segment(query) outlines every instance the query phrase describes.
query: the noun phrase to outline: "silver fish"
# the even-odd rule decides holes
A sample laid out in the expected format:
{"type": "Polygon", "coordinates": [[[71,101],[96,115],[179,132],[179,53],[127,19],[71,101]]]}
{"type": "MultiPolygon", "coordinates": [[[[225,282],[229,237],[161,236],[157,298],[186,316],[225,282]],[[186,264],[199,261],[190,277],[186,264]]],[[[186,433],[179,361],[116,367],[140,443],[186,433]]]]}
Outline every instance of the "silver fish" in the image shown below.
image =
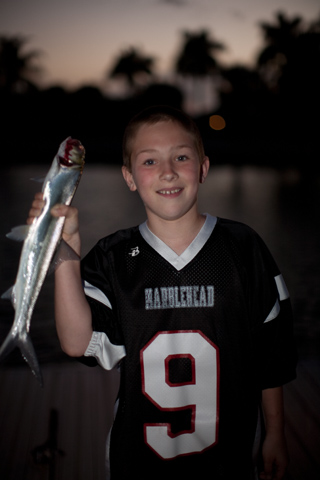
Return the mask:
{"type": "Polygon", "coordinates": [[[50,210],[56,204],[70,204],[80,180],[84,164],[85,149],[79,141],[69,137],[62,142],[43,183],[42,190],[45,204],[39,217],[35,219],[31,226],[16,227],[6,236],[16,240],[22,240],[25,236],[15,283],[13,287],[3,295],[4,298],[10,296],[15,312],[14,321],[12,327],[0,349],[0,360],[8,354],[18,345],[23,357],[29,365],[33,373],[42,386],[42,375],[32,342],[28,333],[30,328],[32,314],[39,294],[60,240],[65,217],[56,218],[51,215],[50,210]]]}

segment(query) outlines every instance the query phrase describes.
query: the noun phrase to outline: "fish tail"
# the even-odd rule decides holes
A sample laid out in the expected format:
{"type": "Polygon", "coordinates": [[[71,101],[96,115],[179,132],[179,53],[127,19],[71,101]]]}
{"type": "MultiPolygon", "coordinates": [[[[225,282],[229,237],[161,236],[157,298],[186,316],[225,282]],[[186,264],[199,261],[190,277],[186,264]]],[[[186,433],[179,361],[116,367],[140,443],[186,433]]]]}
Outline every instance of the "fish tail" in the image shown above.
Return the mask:
{"type": "Polygon", "coordinates": [[[21,334],[17,333],[13,327],[8,334],[2,345],[0,349],[0,360],[6,357],[15,347],[19,348],[22,356],[31,368],[32,372],[35,376],[42,387],[43,383],[42,375],[35,351],[30,337],[26,331],[21,334]]]}

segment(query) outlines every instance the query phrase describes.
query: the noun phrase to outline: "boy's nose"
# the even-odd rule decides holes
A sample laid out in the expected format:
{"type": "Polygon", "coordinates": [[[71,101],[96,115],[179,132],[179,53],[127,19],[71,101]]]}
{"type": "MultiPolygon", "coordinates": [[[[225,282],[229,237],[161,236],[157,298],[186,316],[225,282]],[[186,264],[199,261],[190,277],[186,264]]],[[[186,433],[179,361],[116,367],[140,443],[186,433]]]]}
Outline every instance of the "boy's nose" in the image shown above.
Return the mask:
{"type": "Polygon", "coordinates": [[[160,178],[161,179],[169,181],[174,179],[178,176],[176,171],[174,168],[174,167],[171,162],[166,162],[162,167],[160,178]]]}

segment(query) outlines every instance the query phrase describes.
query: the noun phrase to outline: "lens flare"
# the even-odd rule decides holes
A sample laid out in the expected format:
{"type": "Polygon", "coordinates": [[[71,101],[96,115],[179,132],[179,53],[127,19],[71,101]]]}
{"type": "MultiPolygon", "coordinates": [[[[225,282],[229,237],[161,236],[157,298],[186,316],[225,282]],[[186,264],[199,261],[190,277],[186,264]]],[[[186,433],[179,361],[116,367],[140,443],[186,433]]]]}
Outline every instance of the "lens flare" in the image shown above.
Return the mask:
{"type": "Polygon", "coordinates": [[[217,130],[222,130],[226,127],[226,123],[223,117],[219,115],[211,115],[209,119],[209,124],[212,129],[217,130]]]}

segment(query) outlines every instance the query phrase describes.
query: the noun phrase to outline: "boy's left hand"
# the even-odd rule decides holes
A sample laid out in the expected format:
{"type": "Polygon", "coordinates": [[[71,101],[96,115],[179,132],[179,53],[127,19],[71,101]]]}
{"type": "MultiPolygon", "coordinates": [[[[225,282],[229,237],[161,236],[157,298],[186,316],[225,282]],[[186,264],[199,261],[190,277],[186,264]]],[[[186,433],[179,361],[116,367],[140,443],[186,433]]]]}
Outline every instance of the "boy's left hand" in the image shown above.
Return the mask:
{"type": "Polygon", "coordinates": [[[287,451],[286,442],[284,436],[280,434],[267,434],[265,440],[263,444],[262,453],[264,465],[264,471],[259,474],[261,480],[281,480],[284,476],[288,463],[288,455],[287,451]]]}

